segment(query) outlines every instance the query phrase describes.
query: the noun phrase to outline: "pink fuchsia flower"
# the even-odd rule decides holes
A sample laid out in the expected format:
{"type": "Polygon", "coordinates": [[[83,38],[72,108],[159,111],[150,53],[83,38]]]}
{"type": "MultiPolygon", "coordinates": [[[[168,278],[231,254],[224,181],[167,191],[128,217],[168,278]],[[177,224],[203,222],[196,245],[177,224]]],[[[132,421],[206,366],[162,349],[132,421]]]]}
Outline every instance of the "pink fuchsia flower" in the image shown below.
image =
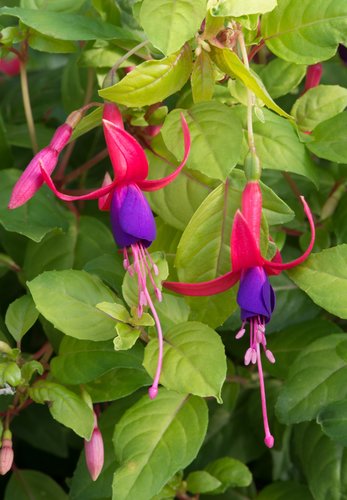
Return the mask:
{"type": "Polygon", "coordinates": [[[158,300],[161,301],[161,292],[155,283],[154,276],[158,274],[158,270],[147,249],[156,238],[156,228],[154,218],[148,202],[142,192],[162,189],[176,178],[186,163],[190,149],[190,136],[188,127],[183,115],[181,117],[184,142],[184,156],[181,163],[172,174],[158,180],[148,180],[148,162],[144,151],[140,145],[124,128],[122,116],[118,108],[114,104],[108,103],[104,105],[103,124],[105,138],[114,173],[114,181],[107,173],[101,188],[86,194],[78,196],[65,195],[57,190],[49,174],[43,164],[41,168],[42,176],[49,187],[61,200],[68,201],[95,199],[99,198],[99,209],[104,210],[110,210],[111,225],[114,238],[118,246],[123,249],[124,257],[124,266],[132,276],[136,276],[138,285],[138,315],[142,316],[143,306],[149,306],[156,324],[159,342],[158,364],[154,380],[149,392],[151,399],[157,396],[163,354],[163,337],[160,322],[147,286],[149,280],[158,300]],[[129,249],[134,263],[130,265],[129,249]]]}
{"type": "Polygon", "coordinates": [[[0,71],[10,77],[17,76],[20,72],[20,61],[18,56],[14,56],[16,57],[8,58],[0,58],[0,71]]]}
{"type": "Polygon", "coordinates": [[[104,447],[102,435],[98,427],[97,417],[94,411],[94,426],[93,430],[92,435],[89,441],[85,440],[84,443],[86,463],[88,470],[93,481],[96,481],[100,474],[102,470],[104,462],[104,447]]]}
{"type": "Polygon", "coordinates": [[[322,75],[323,71],[323,67],[321,63],[319,63],[312,65],[308,66],[306,73],[306,77],[304,89],[304,93],[308,90],[315,87],[319,85],[322,75]]]}
{"type": "Polygon", "coordinates": [[[163,282],[164,287],[175,292],[192,296],[207,296],[226,291],[240,281],[237,299],[241,312],[242,326],[235,338],[240,339],[245,333],[246,322],[250,324],[250,343],[244,358],[245,365],[257,363],[259,376],[262,408],[265,436],[264,443],[270,448],[274,445],[274,439],[269,428],[267,413],[265,388],[261,356],[261,348],[270,362],[274,363],[275,359],[272,353],[267,347],[265,333],[265,324],[270,321],[275,305],[275,295],[268,278],[269,275],[279,274],[281,271],[295,267],[304,261],[308,256],[313,248],[315,236],[315,228],[311,212],[305,200],[301,197],[302,203],[311,228],[311,241],[306,251],[298,258],[288,263],[282,263],[279,251],[271,261],[266,260],[260,253],[260,231],[262,204],[262,196],[258,181],[249,181],[242,194],[242,208],[236,212],[233,224],[231,238],[231,260],[232,270],[226,274],[208,282],[190,283],[163,282]]]}

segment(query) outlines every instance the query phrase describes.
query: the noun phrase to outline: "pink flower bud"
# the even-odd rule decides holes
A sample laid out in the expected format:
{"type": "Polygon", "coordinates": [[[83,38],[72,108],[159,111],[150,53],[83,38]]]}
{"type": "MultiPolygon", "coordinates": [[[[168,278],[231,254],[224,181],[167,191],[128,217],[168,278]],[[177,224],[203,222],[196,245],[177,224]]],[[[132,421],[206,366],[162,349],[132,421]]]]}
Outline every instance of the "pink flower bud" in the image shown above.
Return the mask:
{"type": "Polygon", "coordinates": [[[50,143],[50,147],[54,149],[60,153],[66,145],[70,139],[72,134],[72,127],[66,123],[65,123],[60,126],[56,130],[50,143]]]}
{"type": "Polygon", "coordinates": [[[321,78],[323,70],[322,64],[321,63],[317,63],[317,64],[312,65],[307,68],[304,92],[319,85],[321,78]]]}
{"type": "Polygon", "coordinates": [[[41,174],[40,165],[41,162],[48,173],[51,174],[56,166],[58,159],[58,151],[48,146],[36,154],[24,171],[15,185],[11,195],[10,201],[8,205],[9,209],[17,208],[25,203],[34,196],[43,183],[43,179],[41,174]]]}
{"type": "Polygon", "coordinates": [[[97,425],[96,415],[95,417],[95,426],[92,433],[91,439],[88,441],[84,440],[85,454],[87,467],[91,477],[94,482],[100,475],[104,462],[104,448],[102,435],[97,425]]]}
{"type": "Polygon", "coordinates": [[[38,189],[42,186],[43,182],[41,171],[41,166],[43,166],[48,174],[51,175],[57,165],[59,154],[70,139],[72,132],[71,126],[65,123],[57,128],[49,145],[37,153],[26,168],[15,185],[11,195],[10,201],[8,205],[9,209],[17,208],[25,203],[34,196],[38,189]]]}
{"type": "Polygon", "coordinates": [[[14,457],[14,453],[12,447],[12,440],[10,439],[3,439],[1,451],[0,449],[0,475],[4,475],[11,469],[13,462],[14,457]]]}
{"type": "Polygon", "coordinates": [[[10,77],[18,75],[20,72],[20,61],[18,57],[15,57],[11,59],[0,59],[0,71],[10,77]]]}

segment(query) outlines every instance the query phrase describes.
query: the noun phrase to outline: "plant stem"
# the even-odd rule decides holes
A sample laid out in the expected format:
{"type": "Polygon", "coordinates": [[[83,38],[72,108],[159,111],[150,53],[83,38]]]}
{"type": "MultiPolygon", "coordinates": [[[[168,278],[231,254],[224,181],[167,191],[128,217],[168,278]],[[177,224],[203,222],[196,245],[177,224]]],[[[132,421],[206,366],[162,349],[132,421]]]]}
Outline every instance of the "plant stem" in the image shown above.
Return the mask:
{"type": "Polygon", "coordinates": [[[106,84],[110,83],[113,84],[113,78],[115,73],[122,63],[137,52],[139,50],[148,44],[150,42],[147,40],[145,40],[134,47],[127,52],[120,58],[117,60],[115,64],[114,64],[105,78],[103,87],[108,85],[106,84]]]}
{"type": "MultiPolygon", "coordinates": [[[[248,141],[249,149],[252,154],[256,154],[256,150],[254,141],[253,122],[253,113],[254,97],[254,93],[247,88],[247,123],[248,141]]],[[[249,63],[248,56],[244,39],[243,33],[240,31],[238,39],[244,65],[248,71],[249,69],[249,63]]]]}
{"type": "Polygon", "coordinates": [[[31,105],[29,91],[27,75],[26,66],[26,57],[20,59],[20,77],[22,96],[25,115],[33,151],[35,155],[38,151],[38,146],[35,127],[33,118],[31,105]]]}
{"type": "Polygon", "coordinates": [[[80,175],[84,173],[108,156],[108,152],[107,148],[105,148],[94,156],[94,157],[90,159],[82,165],[79,167],[75,169],[63,179],[63,185],[67,184],[72,181],[79,177],[80,175]]]}

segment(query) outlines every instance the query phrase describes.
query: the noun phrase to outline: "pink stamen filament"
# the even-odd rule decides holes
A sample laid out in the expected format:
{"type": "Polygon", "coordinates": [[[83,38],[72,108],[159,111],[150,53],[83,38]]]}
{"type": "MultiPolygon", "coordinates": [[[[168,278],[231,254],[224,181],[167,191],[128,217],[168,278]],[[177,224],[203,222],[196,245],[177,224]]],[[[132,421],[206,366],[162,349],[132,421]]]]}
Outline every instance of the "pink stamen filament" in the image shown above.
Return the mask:
{"type": "Polygon", "coordinates": [[[274,444],[274,438],[270,431],[268,420],[266,401],[266,396],[264,380],[260,350],[260,346],[261,345],[257,344],[257,359],[259,378],[261,398],[262,411],[265,436],[264,441],[265,444],[268,448],[272,448],[274,444]]]}
{"type": "MultiPolygon", "coordinates": [[[[264,442],[268,448],[272,448],[274,444],[274,438],[271,434],[268,421],[265,386],[261,358],[260,346],[262,346],[267,359],[272,363],[274,363],[275,359],[272,352],[266,349],[265,324],[264,318],[260,316],[250,318],[249,322],[250,324],[250,345],[245,354],[245,360],[244,358],[245,365],[257,363],[259,378],[262,411],[265,436],[264,442]]],[[[236,338],[239,339],[243,336],[244,332],[245,321],[243,321],[240,331],[237,333],[236,338]]]]}
{"type": "MultiPolygon", "coordinates": [[[[154,263],[147,250],[140,244],[133,244],[131,248],[133,256],[133,269],[137,275],[138,285],[138,306],[137,311],[139,316],[141,316],[143,312],[143,306],[148,305],[150,309],[154,319],[157,331],[158,339],[158,358],[156,371],[152,386],[148,390],[149,396],[152,400],[156,397],[158,392],[158,386],[162,368],[163,356],[163,335],[160,321],[151,297],[147,287],[147,276],[149,277],[151,284],[158,299],[161,300],[161,293],[154,280],[152,273],[158,274],[158,268],[154,263]]],[[[128,265],[128,273],[131,268],[127,252],[124,255],[124,261],[125,265],[128,265]]]]}

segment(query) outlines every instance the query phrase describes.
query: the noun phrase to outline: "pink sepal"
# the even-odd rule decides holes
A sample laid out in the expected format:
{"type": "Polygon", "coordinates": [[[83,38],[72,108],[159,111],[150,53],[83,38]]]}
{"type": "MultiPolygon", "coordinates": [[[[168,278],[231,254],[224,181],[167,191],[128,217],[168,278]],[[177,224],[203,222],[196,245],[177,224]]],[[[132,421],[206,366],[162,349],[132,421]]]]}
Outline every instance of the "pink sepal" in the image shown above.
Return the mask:
{"type": "Polygon", "coordinates": [[[302,195],[300,198],[304,208],[305,213],[309,222],[311,231],[311,239],[308,247],[304,253],[298,258],[294,260],[287,263],[283,263],[274,261],[270,261],[264,260],[264,267],[265,271],[269,274],[278,274],[278,270],[280,272],[284,270],[290,269],[300,264],[306,260],[311,252],[314,245],[315,239],[315,228],[312,214],[308,205],[302,195]]]}
{"type": "Polygon", "coordinates": [[[238,210],[235,215],[232,229],[231,242],[231,253],[232,269],[235,273],[252,267],[262,266],[264,261],[263,257],[262,257],[257,243],[243,214],[238,210]]]}
{"type": "Polygon", "coordinates": [[[118,182],[135,183],[146,178],[148,174],[148,162],[143,149],[137,141],[127,132],[110,121],[103,119],[103,125],[105,138],[108,150],[115,176],[118,182]]]}
{"type": "Polygon", "coordinates": [[[183,133],[184,141],[184,155],[183,159],[181,163],[174,172],[167,176],[161,179],[157,180],[143,180],[138,182],[140,189],[144,191],[152,191],[157,190],[164,187],[173,181],[179,174],[185,165],[190,152],[191,142],[190,134],[188,126],[183,113],[181,113],[181,121],[183,133]]]}
{"type": "Polygon", "coordinates": [[[225,291],[232,287],[238,281],[240,277],[240,273],[235,273],[230,271],[224,275],[212,280],[204,282],[194,283],[185,283],[164,281],[163,286],[168,289],[175,292],[190,296],[207,296],[217,294],[225,291]]]}
{"type": "Polygon", "coordinates": [[[124,127],[122,115],[119,109],[116,105],[116,104],[110,102],[106,102],[103,107],[103,114],[102,118],[112,123],[119,128],[124,129],[124,127]]]}
{"type": "MultiPolygon", "coordinates": [[[[110,193],[100,197],[98,200],[98,206],[99,210],[106,211],[110,209],[113,193],[110,193]]],[[[106,172],[102,185],[102,187],[108,186],[113,183],[111,177],[108,172],[106,172]]]]}
{"type": "Polygon", "coordinates": [[[110,184],[106,186],[90,192],[83,195],[74,196],[65,194],[58,191],[51,178],[42,163],[40,165],[41,174],[43,179],[47,185],[53,192],[58,198],[64,201],[69,201],[88,200],[100,198],[102,196],[106,195],[112,191],[116,186],[117,182],[115,180],[110,184]]]}
{"type": "Polygon", "coordinates": [[[69,124],[65,123],[58,127],[53,136],[50,143],[50,147],[54,149],[58,152],[60,153],[62,150],[66,145],[70,139],[72,134],[72,128],[69,124]]]}
{"type": "Polygon", "coordinates": [[[305,83],[304,92],[319,85],[322,75],[323,71],[323,67],[321,63],[319,63],[312,65],[308,66],[306,73],[306,78],[305,83]]]}
{"type": "Polygon", "coordinates": [[[259,183],[258,181],[249,181],[246,185],[243,191],[242,196],[242,208],[241,212],[244,217],[256,243],[259,249],[260,233],[261,220],[262,210],[262,195],[259,183]]]}
{"type": "Polygon", "coordinates": [[[54,149],[48,146],[35,155],[18,180],[13,189],[8,206],[9,209],[17,208],[25,203],[34,196],[43,183],[43,178],[42,178],[40,165],[43,164],[48,176],[51,174],[56,166],[58,159],[58,152],[54,149]]]}

